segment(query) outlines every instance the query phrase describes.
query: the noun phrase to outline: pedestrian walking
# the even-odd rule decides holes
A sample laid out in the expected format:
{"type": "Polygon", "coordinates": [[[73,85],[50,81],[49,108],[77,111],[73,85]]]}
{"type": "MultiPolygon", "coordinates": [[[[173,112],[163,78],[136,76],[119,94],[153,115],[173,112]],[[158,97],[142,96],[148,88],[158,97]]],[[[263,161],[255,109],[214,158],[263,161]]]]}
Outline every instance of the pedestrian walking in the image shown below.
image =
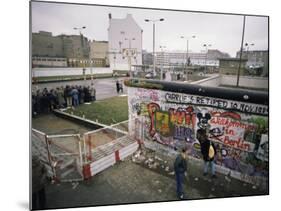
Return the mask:
{"type": "Polygon", "coordinates": [[[216,178],[215,169],[214,159],[216,154],[216,150],[215,146],[208,138],[207,133],[205,129],[199,129],[197,130],[197,134],[196,136],[200,144],[202,156],[203,156],[204,164],[204,170],[203,175],[206,176],[208,175],[208,167],[210,167],[212,176],[212,178],[216,178]]]}
{"type": "Polygon", "coordinates": [[[119,84],[119,92],[120,90],[123,94],[123,82],[122,80],[119,84]]]}
{"type": "Polygon", "coordinates": [[[183,199],[185,198],[184,193],[183,187],[184,185],[184,178],[187,171],[187,167],[186,156],[187,158],[186,152],[186,148],[184,148],[180,151],[182,152],[178,155],[177,156],[174,163],[174,168],[176,179],[176,189],[177,195],[179,199],[183,199]]]}
{"type": "Polygon", "coordinates": [[[120,90],[120,84],[118,80],[116,80],[116,90],[118,94],[120,90]]]}
{"type": "Polygon", "coordinates": [[[32,209],[45,209],[46,207],[46,198],[45,187],[47,183],[47,173],[46,169],[37,156],[33,155],[32,158],[32,209]]]}

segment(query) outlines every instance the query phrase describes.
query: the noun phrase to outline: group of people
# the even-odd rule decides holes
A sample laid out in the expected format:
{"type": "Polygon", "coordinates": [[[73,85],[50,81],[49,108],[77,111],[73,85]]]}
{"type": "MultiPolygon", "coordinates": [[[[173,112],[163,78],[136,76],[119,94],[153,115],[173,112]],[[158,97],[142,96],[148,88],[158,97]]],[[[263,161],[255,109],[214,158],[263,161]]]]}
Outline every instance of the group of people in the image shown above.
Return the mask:
{"type": "Polygon", "coordinates": [[[41,113],[47,113],[54,109],[57,109],[71,107],[75,107],[86,102],[91,102],[96,100],[96,91],[93,85],[89,86],[72,86],[66,85],[64,88],[63,86],[48,90],[49,89],[45,88],[42,90],[38,89],[37,91],[32,92],[32,115],[34,116],[41,113]]]}
{"type": "MultiPolygon", "coordinates": [[[[203,175],[206,176],[208,175],[208,170],[210,166],[211,173],[211,176],[213,179],[216,178],[215,169],[214,159],[216,154],[216,149],[214,143],[211,142],[208,138],[207,131],[204,129],[198,129],[197,131],[197,135],[196,137],[199,142],[201,147],[201,151],[204,163],[203,175]]],[[[176,180],[176,189],[177,195],[179,199],[184,199],[188,196],[185,196],[184,191],[183,184],[184,186],[184,179],[187,174],[187,149],[183,148],[180,153],[176,158],[174,164],[174,168],[176,180]]]]}

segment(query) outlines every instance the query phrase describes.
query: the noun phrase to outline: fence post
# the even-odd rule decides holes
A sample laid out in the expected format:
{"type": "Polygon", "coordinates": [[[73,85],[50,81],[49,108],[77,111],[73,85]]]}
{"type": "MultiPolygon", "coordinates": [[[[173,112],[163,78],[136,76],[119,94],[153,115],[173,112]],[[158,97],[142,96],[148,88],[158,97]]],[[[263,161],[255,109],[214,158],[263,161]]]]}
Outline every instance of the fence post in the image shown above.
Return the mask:
{"type": "Polygon", "coordinates": [[[57,178],[56,172],[54,167],[53,164],[51,155],[50,150],[48,139],[48,137],[45,133],[44,137],[45,136],[46,147],[47,149],[48,159],[54,175],[54,178],[52,178],[56,180],[57,178]]]}
{"type": "Polygon", "coordinates": [[[80,135],[78,135],[79,140],[78,143],[79,151],[80,163],[82,169],[83,167],[83,160],[82,153],[81,144],[81,140],[80,135]]]}

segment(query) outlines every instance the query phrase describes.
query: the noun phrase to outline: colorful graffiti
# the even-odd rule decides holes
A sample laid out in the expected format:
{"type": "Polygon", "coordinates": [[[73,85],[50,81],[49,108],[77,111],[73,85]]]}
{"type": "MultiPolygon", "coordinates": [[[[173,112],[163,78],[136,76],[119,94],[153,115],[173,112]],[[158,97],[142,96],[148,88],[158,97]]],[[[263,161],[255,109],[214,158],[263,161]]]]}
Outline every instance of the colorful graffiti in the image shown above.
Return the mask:
{"type": "Polygon", "coordinates": [[[189,155],[196,158],[201,158],[200,144],[196,138],[196,132],[199,128],[203,128],[207,130],[209,135],[209,139],[214,142],[217,152],[215,163],[227,169],[239,172],[246,178],[253,176],[268,176],[268,139],[265,134],[268,128],[268,119],[266,115],[268,111],[267,106],[250,104],[221,99],[216,99],[205,97],[195,96],[178,93],[166,92],[158,90],[148,91],[144,89],[130,88],[134,91],[129,97],[131,115],[137,118],[140,116],[144,117],[146,126],[144,131],[147,135],[146,138],[168,147],[172,150],[178,149],[184,146],[188,148],[189,155]]]}

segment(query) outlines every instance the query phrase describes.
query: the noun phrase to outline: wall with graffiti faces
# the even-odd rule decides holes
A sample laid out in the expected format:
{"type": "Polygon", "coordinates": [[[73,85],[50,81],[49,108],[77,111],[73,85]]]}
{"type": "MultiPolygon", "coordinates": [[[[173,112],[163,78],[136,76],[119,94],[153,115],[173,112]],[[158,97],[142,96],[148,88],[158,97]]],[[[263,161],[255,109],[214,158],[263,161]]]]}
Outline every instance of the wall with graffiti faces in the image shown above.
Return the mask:
{"type": "Polygon", "coordinates": [[[210,140],[214,143],[217,150],[215,161],[216,165],[225,169],[238,172],[245,177],[261,177],[268,178],[268,158],[269,154],[268,145],[268,106],[261,105],[208,97],[190,95],[181,93],[169,92],[160,90],[128,87],[129,118],[137,121],[130,121],[129,129],[145,142],[156,142],[172,150],[178,150],[183,147],[187,147],[189,155],[195,158],[201,159],[200,143],[196,138],[196,131],[200,128],[206,129],[210,140]]]}

